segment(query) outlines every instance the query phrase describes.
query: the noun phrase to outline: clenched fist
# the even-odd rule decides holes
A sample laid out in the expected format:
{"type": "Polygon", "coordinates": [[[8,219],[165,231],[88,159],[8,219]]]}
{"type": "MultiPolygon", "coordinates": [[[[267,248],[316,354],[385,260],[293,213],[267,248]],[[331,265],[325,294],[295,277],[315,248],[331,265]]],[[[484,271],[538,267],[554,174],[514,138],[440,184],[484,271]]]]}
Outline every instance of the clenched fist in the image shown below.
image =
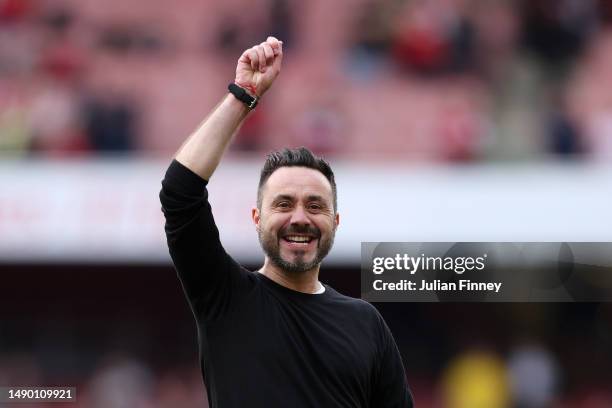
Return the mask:
{"type": "Polygon", "coordinates": [[[237,63],[235,83],[248,91],[253,96],[261,97],[271,85],[280,72],[281,64],[283,55],[282,50],[282,42],[273,37],[268,37],[266,41],[244,51],[237,63]]]}

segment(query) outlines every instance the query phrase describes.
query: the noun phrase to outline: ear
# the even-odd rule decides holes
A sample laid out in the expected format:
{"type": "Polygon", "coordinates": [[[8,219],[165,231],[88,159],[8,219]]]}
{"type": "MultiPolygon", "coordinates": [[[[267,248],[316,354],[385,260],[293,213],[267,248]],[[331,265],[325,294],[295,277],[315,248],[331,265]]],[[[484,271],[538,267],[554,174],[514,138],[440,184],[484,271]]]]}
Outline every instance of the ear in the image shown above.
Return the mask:
{"type": "Polygon", "coordinates": [[[253,207],[252,210],[252,219],[254,224],[257,231],[259,231],[260,225],[260,212],[258,208],[257,207],[253,207]]]}
{"type": "Polygon", "coordinates": [[[336,213],[334,219],[334,229],[337,229],[338,225],[339,227],[340,219],[340,214],[338,213],[336,213]]]}

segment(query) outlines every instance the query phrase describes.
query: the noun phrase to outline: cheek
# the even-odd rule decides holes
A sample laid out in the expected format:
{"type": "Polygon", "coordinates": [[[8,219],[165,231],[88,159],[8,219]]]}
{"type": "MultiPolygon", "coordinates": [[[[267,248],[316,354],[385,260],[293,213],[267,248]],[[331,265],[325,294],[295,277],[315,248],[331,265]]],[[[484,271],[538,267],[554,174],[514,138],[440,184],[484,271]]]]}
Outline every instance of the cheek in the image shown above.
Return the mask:
{"type": "Polygon", "coordinates": [[[318,221],[316,225],[321,231],[323,233],[329,234],[333,233],[335,226],[334,220],[327,217],[318,221]]]}
{"type": "Polygon", "coordinates": [[[269,216],[264,219],[263,217],[260,221],[260,227],[262,231],[270,233],[276,233],[282,228],[283,224],[283,220],[278,217],[274,216],[269,216]]]}

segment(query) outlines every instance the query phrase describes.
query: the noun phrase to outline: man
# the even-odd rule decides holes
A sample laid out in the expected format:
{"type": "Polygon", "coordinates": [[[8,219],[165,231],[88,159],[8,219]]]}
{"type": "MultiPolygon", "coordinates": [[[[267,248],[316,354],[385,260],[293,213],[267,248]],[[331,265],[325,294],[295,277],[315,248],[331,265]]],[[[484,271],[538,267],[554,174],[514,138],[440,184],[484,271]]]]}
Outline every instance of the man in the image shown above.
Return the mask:
{"type": "Polygon", "coordinates": [[[170,253],[197,322],[201,365],[211,407],[413,407],[400,356],[390,331],[377,311],[366,302],[344,296],[318,281],[320,263],[330,250],[339,221],[333,172],[327,163],[315,157],[306,149],[286,150],[269,155],[262,171],[256,206],[251,213],[265,256],[264,266],[258,272],[251,272],[238,265],[223,249],[207,198],[206,186],[232,137],[250,110],[267,90],[280,72],[282,57],[282,42],[269,36],[267,41],[245,51],[237,62],[235,86],[230,85],[231,91],[180,148],[166,174],[160,195],[170,253]]]}

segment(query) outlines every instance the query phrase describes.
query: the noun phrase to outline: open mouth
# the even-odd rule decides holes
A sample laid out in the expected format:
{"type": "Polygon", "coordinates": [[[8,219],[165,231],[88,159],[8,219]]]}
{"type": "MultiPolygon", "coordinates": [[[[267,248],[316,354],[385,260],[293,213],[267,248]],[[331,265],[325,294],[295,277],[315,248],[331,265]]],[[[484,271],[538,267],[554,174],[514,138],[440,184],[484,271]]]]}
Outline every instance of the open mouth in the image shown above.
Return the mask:
{"type": "Polygon", "coordinates": [[[282,238],[285,242],[286,242],[292,245],[300,245],[305,246],[316,240],[316,238],[312,236],[296,235],[287,235],[282,238]]]}

